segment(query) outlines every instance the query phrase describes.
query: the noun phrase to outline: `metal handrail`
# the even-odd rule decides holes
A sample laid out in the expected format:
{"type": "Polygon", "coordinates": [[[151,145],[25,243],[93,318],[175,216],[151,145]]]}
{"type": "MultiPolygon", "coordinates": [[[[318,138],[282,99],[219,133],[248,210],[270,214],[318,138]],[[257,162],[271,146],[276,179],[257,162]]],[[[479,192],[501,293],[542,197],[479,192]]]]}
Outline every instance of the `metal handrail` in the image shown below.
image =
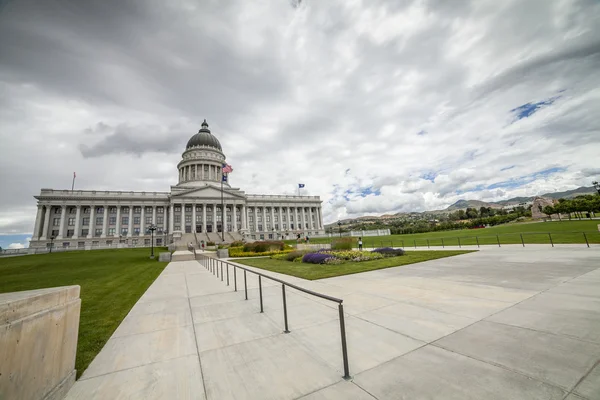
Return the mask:
{"type": "Polygon", "coordinates": [[[350,379],[348,356],[347,349],[344,314],[343,307],[343,300],[335,297],[312,291],[282,280],[235,264],[230,262],[207,256],[203,254],[196,255],[196,260],[214,275],[224,281],[224,276],[226,272],[226,278],[227,286],[230,286],[229,270],[229,266],[234,267],[234,289],[237,293],[237,269],[244,270],[244,284],[245,300],[248,300],[247,276],[246,272],[252,273],[258,276],[259,288],[260,312],[264,313],[262,290],[262,278],[270,279],[282,285],[282,294],[284,318],[284,333],[291,333],[288,326],[287,307],[286,294],[285,287],[288,286],[301,292],[338,303],[338,308],[340,324],[340,329],[344,370],[344,379],[350,379]],[[222,269],[225,264],[226,270],[222,269]]]}

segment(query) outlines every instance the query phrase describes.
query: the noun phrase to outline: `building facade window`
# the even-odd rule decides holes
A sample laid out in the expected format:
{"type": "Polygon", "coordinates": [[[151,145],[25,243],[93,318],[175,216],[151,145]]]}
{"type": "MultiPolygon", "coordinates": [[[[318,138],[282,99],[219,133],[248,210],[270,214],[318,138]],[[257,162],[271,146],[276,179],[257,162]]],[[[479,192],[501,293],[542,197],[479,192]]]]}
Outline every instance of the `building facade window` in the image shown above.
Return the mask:
{"type": "Polygon", "coordinates": [[[70,207],[69,209],[69,213],[71,214],[75,214],[76,212],[76,207],[70,207]]]}
{"type": "Polygon", "coordinates": [[[139,225],[140,223],[141,217],[134,217],[134,221],[133,219],[134,224],[135,224],[139,225]]]}
{"type": "Polygon", "coordinates": [[[133,208],[133,212],[136,214],[140,214],[141,212],[141,207],[139,206],[137,206],[133,208]]]}
{"type": "Polygon", "coordinates": [[[152,213],[152,207],[147,206],[146,208],[145,206],[145,213],[152,213]]]}
{"type": "Polygon", "coordinates": [[[181,230],[181,226],[179,225],[175,225],[174,228],[175,231],[179,231],[181,230]]]}
{"type": "Polygon", "coordinates": [[[53,218],[53,226],[59,226],[60,224],[60,218],[53,218]]]}
{"type": "Polygon", "coordinates": [[[115,234],[116,228],[108,228],[108,235],[110,236],[114,236],[115,234]]]}
{"type": "Polygon", "coordinates": [[[62,208],[58,207],[57,206],[54,210],[55,214],[59,214],[58,215],[62,214],[62,208]]]}
{"type": "Polygon", "coordinates": [[[95,235],[93,236],[99,237],[97,236],[101,236],[102,232],[102,229],[101,228],[97,228],[96,230],[95,228],[95,235]]]}
{"type": "Polygon", "coordinates": [[[117,210],[117,208],[115,207],[109,207],[109,214],[116,214],[117,210]]]}
{"type": "Polygon", "coordinates": [[[74,230],[67,230],[67,237],[72,237],[74,234],[74,230]]]}
{"type": "Polygon", "coordinates": [[[110,217],[109,218],[109,225],[115,225],[116,223],[116,217],[112,216],[110,217]]]}
{"type": "Polygon", "coordinates": [[[75,218],[69,218],[68,221],[68,226],[75,226],[75,218]]]}
{"type": "Polygon", "coordinates": [[[164,222],[164,217],[162,216],[157,216],[157,224],[163,224],[164,222]]]}
{"type": "Polygon", "coordinates": [[[156,208],[157,212],[158,213],[162,213],[160,214],[164,213],[164,207],[158,207],[156,208]]]}
{"type": "Polygon", "coordinates": [[[104,213],[104,207],[97,207],[96,209],[96,213],[99,214],[104,213]]]}
{"type": "Polygon", "coordinates": [[[96,225],[102,225],[103,223],[103,217],[97,217],[96,220],[96,225]]]}
{"type": "Polygon", "coordinates": [[[174,206],[174,212],[181,212],[181,206],[174,206]]]}
{"type": "Polygon", "coordinates": [[[133,232],[134,234],[139,236],[140,232],[140,228],[139,227],[135,227],[133,232]]]}
{"type": "Polygon", "coordinates": [[[82,220],[82,225],[85,226],[89,226],[89,224],[90,218],[88,217],[84,217],[82,220]]]}
{"type": "Polygon", "coordinates": [[[187,223],[191,223],[192,221],[192,216],[190,215],[185,215],[185,222],[187,223]]]}
{"type": "Polygon", "coordinates": [[[145,223],[149,225],[152,224],[152,216],[149,216],[145,218],[145,223]]]}
{"type": "Polygon", "coordinates": [[[83,214],[89,214],[90,212],[90,207],[84,207],[83,210],[83,214]]]}
{"type": "Polygon", "coordinates": [[[59,230],[52,230],[51,236],[55,237],[58,236],[59,230]]]}
{"type": "Polygon", "coordinates": [[[129,221],[129,217],[122,217],[122,225],[128,225],[129,221]]]}
{"type": "Polygon", "coordinates": [[[266,222],[271,222],[271,220],[270,215],[267,215],[266,218],[266,222]]]}
{"type": "Polygon", "coordinates": [[[129,208],[128,206],[124,206],[123,208],[122,206],[122,212],[125,213],[129,213],[129,208]]]}
{"type": "MultiPolygon", "coordinates": [[[[258,225],[258,230],[261,231],[263,230],[263,225],[261,224],[258,225]]],[[[264,239],[263,235],[261,235],[261,239],[264,239]]]]}
{"type": "Polygon", "coordinates": [[[84,236],[88,236],[89,232],[89,229],[82,229],[81,231],[81,235],[84,236]]]}
{"type": "Polygon", "coordinates": [[[251,214],[248,218],[248,219],[250,223],[254,222],[254,219],[252,215],[251,214]]]}
{"type": "Polygon", "coordinates": [[[121,235],[125,236],[126,235],[128,234],[128,228],[122,228],[121,231],[121,235]]]}
{"type": "Polygon", "coordinates": [[[192,208],[191,206],[187,206],[186,204],[185,208],[185,212],[192,212],[192,208]]]}
{"type": "Polygon", "coordinates": [[[181,215],[175,215],[174,218],[174,222],[177,223],[181,223],[181,215]]]}

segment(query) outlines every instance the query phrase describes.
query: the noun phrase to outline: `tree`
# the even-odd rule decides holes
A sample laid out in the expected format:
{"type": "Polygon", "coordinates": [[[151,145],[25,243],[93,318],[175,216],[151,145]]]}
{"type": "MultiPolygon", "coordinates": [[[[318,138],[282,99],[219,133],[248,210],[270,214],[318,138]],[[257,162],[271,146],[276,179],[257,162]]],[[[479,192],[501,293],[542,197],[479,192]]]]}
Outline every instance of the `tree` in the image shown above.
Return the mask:
{"type": "MultiPolygon", "coordinates": [[[[556,212],[552,206],[548,205],[544,207],[542,212],[547,215],[550,219],[551,221],[552,219],[552,214],[554,214],[556,212]]],[[[541,206],[540,207],[541,209],[541,206]]]]}
{"type": "Polygon", "coordinates": [[[466,212],[466,216],[468,219],[472,219],[477,218],[479,214],[475,208],[467,208],[466,212]]]}

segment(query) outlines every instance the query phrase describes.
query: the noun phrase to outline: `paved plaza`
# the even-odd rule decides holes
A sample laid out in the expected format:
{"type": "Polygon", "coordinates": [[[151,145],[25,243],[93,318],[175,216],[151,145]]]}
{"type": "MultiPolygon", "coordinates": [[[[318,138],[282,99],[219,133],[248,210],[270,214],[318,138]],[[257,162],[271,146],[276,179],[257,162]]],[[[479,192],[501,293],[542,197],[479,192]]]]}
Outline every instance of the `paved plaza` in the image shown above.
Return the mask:
{"type": "Polygon", "coordinates": [[[273,273],[268,274],[315,291],[344,299],[351,380],[344,380],[337,305],[287,288],[288,312],[291,333],[284,335],[281,285],[263,280],[264,313],[260,313],[256,275],[248,274],[248,302],[244,299],[243,274],[238,272],[238,292],[233,292],[233,276],[230,272],[230,287],[195,261],[171,262],[138,302],[70,392],[67,399],[292,399],[315,400],[344,399],[546,399],[591,400],[600,398],[600,247],[564,246],[552,248],[548,246],[487,248],[478,252],[411,265],[315,281],[309,281],[273,273]]]}

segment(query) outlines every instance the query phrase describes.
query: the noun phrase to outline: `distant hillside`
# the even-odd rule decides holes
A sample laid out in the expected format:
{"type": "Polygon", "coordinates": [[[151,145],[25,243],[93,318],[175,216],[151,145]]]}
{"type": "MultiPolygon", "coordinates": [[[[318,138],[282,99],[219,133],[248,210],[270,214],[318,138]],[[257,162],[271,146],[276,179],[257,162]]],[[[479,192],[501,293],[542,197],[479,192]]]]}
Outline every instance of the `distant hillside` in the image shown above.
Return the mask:
{"type": "MultiPolygon", "coordinates": [[[[516,205],[531,201],[536,197],[544,197],[556,199],[563,198],[572,198],[581,195],[597,193],[594,187],[580,187],[576,189],[560,192],[547,193],[540,196],[520,197],[515,197],[510,199],[494,202],[485,202],[477,200],[466,200],[462,199],[443,210],[434,210],[426,211],[421,213],[417,212],[402,212],[395,214],[386,214],[379,216],[364,216],[355,218],[345,219],[341,221],[343,225],[351,224],[360,221],[364,222],[371,221],[380,221],[397,217],[409,217],[432,218],[432,215],[449,213],[460,209],[473,208],[479,209],[481,207],[501,208],[508,205],[516,205]]],[[[337,228],[337,222],[325,226],[337,228]]]]}
{"type": "Polygon", "coordinates": [[[445,209],[447,211],[452,211],[469,208],[475,208],[479,209],[480,207],[484,207],[501,208],[501,204],[485,202],[477,200],[460,200],[445,209]]]}

